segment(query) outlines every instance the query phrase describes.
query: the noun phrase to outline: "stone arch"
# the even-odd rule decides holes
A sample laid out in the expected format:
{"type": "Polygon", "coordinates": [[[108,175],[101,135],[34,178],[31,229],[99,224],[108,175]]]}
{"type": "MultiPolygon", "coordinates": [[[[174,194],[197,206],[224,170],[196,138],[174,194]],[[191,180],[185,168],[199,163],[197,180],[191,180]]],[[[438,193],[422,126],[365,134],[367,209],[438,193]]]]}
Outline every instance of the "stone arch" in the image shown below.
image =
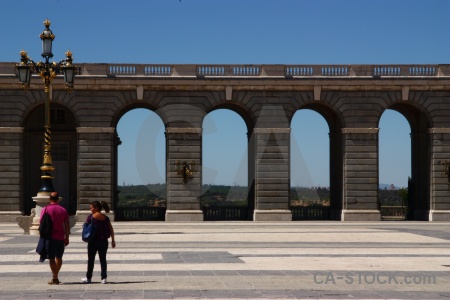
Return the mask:
{"type": "Polygon", "coordinates": [[[243,106],[238,103],[220,103],[207,111],[207,114],[213,111],[220,109],[226,109],[234,112],[238,114],[242,119],[246,125],[248,133],[248,137],[251,133],[255,123],[254,118],[250,112],[243,106]]]}
{"type": "MultiPolygon", "coordinates": [[[[330,219],[335,220],[339,220],[341,217],[341,213],[343,206],[342,194],[343,190],[342,186],[343,178],[342,172],[343,168],[343,158],[342,135],[341,130],[343,126],[343,117],[331,107],[325,103],[308,102],[299,107],[297,111],[303,109],[309,109],[315,111],[324,118],[328,125],[329,131],[329,156],[330,180],[329,178],[330,186],[330,219]]],[[[292,117],[289,122],[292,123],[292,117]]],[[[294,117],[295,113],[291,116],[294,117]]]]}
{"type": "MultiPolygon", "coordinates": [[[[244,122],[247,132],[246,131],[247,139],[247,186],[247,200],[246,198],[247,207],[243,208],[234,207],[230,207],[228,212],[223,214],[217,212],[222,208],[218,207],[212,207],[204,208],[205,220],[209,220],[211,216],[218,215],[222,216],[227,215],[226,220],[251,220],[255,205],[254,200],[254,190],[255,186],[254,181],[254,176],[252,176],[254,169],[251,169],[251,151],[249,151],[249,144],[252,128],[252,122],[249,116],[249,113],[241,106],[235,103],[221,103],[221,104],[214,106],[205,116],[217,110],[226,110],[237,115],[244,122]]],[[[202,158],[205,150],[204,147],[204,134],[202,135],[202,158]]],[[[214,217],[210,220],[220,220],[220,218],[214,217]]],[[[204,119],[203,120],[202,125],[204,133],[204,119]]]]}
{"type": "Polygon", "coordinates": [[[157,112],[157,108],[155,106],[148,103],[140,102],[134,102],[127,105],[120,107],[115,113],[111,120],[111,126],[115,128],[117,127],[117,125],[122,117],[131,110],[140,108],[147,109],[156,113],[157,112]]]}
{"type": "Polygon", "coordinates": [[[431,161],[430,144],[428,129],[432,127],[432,123],[427,111],[419,106],[409,103],[395,102],[385,108],[391,109],[396,111],[405,117],[409,124],[411,129],[411,177],[408,183],[408,200],[407,219],[414,220],[428,220],[430,205],[430,165],[431,161]]]}
{"type": "MultiPolygon", "coordinates": [[[[78,151],[76,127],[78,123],[75,114],[66,106],[60,103],[52,103],[50,107],[51,112],[50,116],[52,155],[52,163],[55,169],[52,173],[54,187],[59,193],[62,198],[61,205],[65,207],[70,215],[75,215],[77,208],[77,161],[78,151]]],[[[23,198],[20,205],[22,213],[29,214],[34,205],[32,199],[37,193],[41,185],[41,175],[40,166],[42,165],[43,151],[45,105],[41,103],[30,108],[26,113],[23,119],[24,134],[23,145],[23,153],[22,178],[24,185],[23,198]]]]}
{"type": "MultiPolygon", "coordinates": [[[[128,113],[136,109],[144,109],[152,112],[156,114],[163,124],[163,119],[155,106],[145,102],[134,102],[130,104],[120,108],[116,113],[112,119],[112,125],[114,129],[113,142],[113,157],[112,162],[113,174],[112,183],[114,192],[113,197],[113,204],[114,212],[116,213],[115,217],[119,220],[127,220],[123,214],[123,208],[120,212],[117,208],[119,191],[118,184],[118,176],[119,172],[118,168],[119,162],[119,147],[122,143],[117,128],[120,120],[128,113]]],[[[146,211],[141,217],[149,220],[153,219],[154,212],[146,211]]],[[[156,220],[161,220],[159,212],[156,220]]],[[[164,174],[162,178],[167,178],[164,174]]],[[[130,220],[134,220],[132,217],[130,220]]]]}

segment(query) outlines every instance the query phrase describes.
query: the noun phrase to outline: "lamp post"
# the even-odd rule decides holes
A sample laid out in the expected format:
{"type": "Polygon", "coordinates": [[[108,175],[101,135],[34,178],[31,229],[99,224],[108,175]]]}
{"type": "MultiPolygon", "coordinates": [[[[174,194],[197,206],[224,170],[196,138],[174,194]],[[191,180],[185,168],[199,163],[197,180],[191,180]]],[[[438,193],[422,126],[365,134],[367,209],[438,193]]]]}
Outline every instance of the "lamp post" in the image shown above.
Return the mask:
{"type": "Polygon", "coordinates": [[[40,35],[42,42],[42,52],[41,56],[44,58],[44,62],[35,63],[27,54],[23,49],[20,53],[21,57],[21,62],[15,65],[18,71],[18,76],[23,88],[26,92],[30,86],[31,74],[36,73],[41,77],[44,83],[45,101],[45,123],[43,164],[40,168],[42,172],[41,178],[42,180],[42,185],[36,197],[32,199],[36,202],[35,217],[30,229],[31,234],[38,234],[37,230],[39,223],[40,210],[43,203],[47,203],[49,194],[55,191],[52,180],[53,178],[52,173],[55,169],[52,164],[51,147],[50,107],[50,92],[52,79],[56,77],[59,72],[63,70],[66,89],[70,92],[73,87],[75,72],[75,68],[72,63],[72,54],[69,49],[65,54],[66,58],[58,63],[49,61],[53,57],[52,48],[52,43],[55,37],[50,28],[50,22],[47,18],[43,23],[45,27],[44,31],[40,35]]]}

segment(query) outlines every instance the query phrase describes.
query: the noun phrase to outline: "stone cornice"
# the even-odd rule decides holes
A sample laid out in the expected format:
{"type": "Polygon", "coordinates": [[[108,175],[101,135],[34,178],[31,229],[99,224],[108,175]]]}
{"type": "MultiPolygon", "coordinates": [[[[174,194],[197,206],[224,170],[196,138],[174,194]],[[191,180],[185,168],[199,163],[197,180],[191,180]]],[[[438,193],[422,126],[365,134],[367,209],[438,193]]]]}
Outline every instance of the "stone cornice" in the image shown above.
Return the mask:
{"type": "Polygon", "coordinates": [[[166,129],[166,133],[171,134],[175,134],[179,133],[184,134],[201,134],[202,132],[202,128],[192,128],[174,127],[167,127],[166,129]]]}
{"type": "Polygon", "coordinates": [[[23,133],[24,129],[23,127],[0,127],[0,133],[23,133]]]}
{"type": "Polygon", "coordinates": [[[347,134],[372,134],[377,133],[379,132],[379,128],[342,128],[342,133],[347,134]]]}
{"type": "Polygon", "coordinates": [[[113,127],[76,127],[77,133],[113,133],[115,132],[115,128],[113,127]]]}
{"type": "Polygon", "coordinates": [[[291,131],[291,129],[289,128],[254,128],[253,131],[253,133],[260,133],[264,134],[277,133],[290,133],[291,131]]]}
{"type": "Polygon", "coordinates": [[[450,132],[450,128],[429,128],[428,131],[428,133],[436,134],[440,134],[444,133],[445,134],[449,134],[450,132]]]}

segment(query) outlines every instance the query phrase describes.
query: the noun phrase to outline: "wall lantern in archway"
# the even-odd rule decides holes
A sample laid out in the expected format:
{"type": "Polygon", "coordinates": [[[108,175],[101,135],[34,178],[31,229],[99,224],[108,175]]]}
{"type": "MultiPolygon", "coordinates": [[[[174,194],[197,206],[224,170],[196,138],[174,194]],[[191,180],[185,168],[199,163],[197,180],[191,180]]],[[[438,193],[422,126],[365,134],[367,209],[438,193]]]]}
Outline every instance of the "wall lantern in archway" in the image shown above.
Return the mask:
{"type": "Polygon", "coordinates": [[[42,174],[42,186],[39,192],[45,194],[49,193],[54,191],[52,180],[52,172],[55,168],[52,166],[51,147],[50,112],[50,87],[52,79],[56,77],[61,70],[64,74],[66,89],[70,92],[73,87],[75,72],[75,67],[72,63],[72,54],[69,49],[66,53],[66,59],[62,60],[58,63],[49,61],[53,57],[52,48],[52,42],[55,37],[50,28],[50,22],[47,18],[43,23],[45,27],[44,31],[40,35],[42,42],[42,56],[45,61],[36,63],[28,57],[27,52],[23,50],[20,52],[21,58],[21,62],[16,64],[19,80],[22,84],[23,90],[27,91],[29,87],[32,73],[36,73],[44,80],[45,104],[45,126],[43,165],[41,166],[42,174]]]}
{"type": "Polygon", "coordinates": [[[447,175],[448,180],[448,184],[450,184],[450,160],[446,160],[448,161],[442,161],[441,163],[443,166],[445,175],[447,175]]]}
{"type": "Polygon", "coordinates": [[[192,161],[186,162],[187,161],[180,162],[177,160],[176,162],[175,160],[175,165],[178,176],[179,174],[183,179],[183,183],[186,184],[188,178],[193,176],[193,174],[195,171],[195,162],[191,160],[192,161]]]}

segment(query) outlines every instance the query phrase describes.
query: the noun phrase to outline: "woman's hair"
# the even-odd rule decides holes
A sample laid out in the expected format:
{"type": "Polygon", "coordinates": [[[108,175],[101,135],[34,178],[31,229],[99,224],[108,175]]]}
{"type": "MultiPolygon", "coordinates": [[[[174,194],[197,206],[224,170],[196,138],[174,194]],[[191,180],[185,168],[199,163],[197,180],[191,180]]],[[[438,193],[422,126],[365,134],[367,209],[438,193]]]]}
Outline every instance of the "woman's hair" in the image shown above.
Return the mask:
{"type": "Polygon", "coordinates": [[[110,210],[109,206],[106,201],[100,201],[102,202],[97,201],[93,201],[91,204],[92,206],[96,208],[97,208],[100,212],[103,208],[105,212],[108,213],[110,212],[110,210]]]}

